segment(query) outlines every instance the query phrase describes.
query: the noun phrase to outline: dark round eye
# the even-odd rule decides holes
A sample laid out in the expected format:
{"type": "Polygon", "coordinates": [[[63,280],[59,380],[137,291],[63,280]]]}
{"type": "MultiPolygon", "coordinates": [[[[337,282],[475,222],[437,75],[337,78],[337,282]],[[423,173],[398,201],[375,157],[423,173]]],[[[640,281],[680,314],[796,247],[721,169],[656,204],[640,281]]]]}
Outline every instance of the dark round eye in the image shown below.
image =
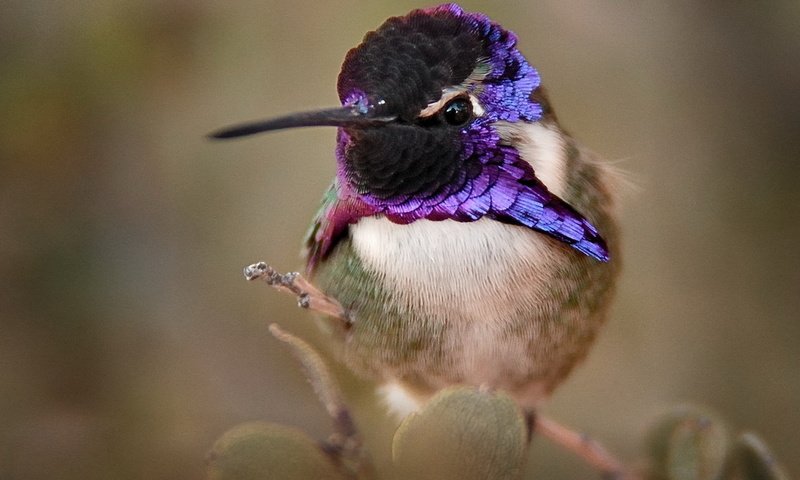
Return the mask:
{"type": "Polygon", "coordinates": [[[469,99],[461,97],[457,97],[449,101],[442,110],[444,120],[449,124],[455,126],[463,125],[472,119],[472,105],[469,99]]]}

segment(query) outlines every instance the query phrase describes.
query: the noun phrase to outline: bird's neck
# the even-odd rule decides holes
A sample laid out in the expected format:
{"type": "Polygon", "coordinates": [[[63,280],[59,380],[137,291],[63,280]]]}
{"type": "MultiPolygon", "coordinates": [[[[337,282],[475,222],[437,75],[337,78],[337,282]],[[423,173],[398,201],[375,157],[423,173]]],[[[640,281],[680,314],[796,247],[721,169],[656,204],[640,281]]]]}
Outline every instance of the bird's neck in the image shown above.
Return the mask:
{"type": "Polygon", "coordinates": [[[569,156],[577,152],[571,152],[570,147],[573,141],[560,127],[556,122],[544,121],[532,123],[503,123],[496,125],[503,141],[515,147],[520,154],[520,158],[530,164],[537,177],[548,189],[552,193],[562,198],[567,192],[569,177],[568,165],[572,160],[569,156]]]}
{"type": "Polygon", "coordinates": [[[519,151],[521,159],[529,163],[536,175],[548,189],[552,193],[561,198],[585,216],[607,237],[615,234],[611,230],[615,228],[607,219],[611,214],[614,207],[613,187],[616,182],[616,175],[606,163],[599,160],[594,153],[583,147],[559,125],[553,114],[536,123],[501,123],[496,126],[503,141],[513,146],[519,151]]]}

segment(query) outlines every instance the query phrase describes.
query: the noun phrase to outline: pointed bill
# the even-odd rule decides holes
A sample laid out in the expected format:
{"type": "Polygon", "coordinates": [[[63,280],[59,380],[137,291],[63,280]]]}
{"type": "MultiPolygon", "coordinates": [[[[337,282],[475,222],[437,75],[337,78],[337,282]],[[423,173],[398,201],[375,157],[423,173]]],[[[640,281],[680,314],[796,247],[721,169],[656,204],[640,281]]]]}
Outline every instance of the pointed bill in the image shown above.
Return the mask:
{"type": "Polygon", "coordinates": [[[282,129],[319,126],[363,126],[378,125],[393,121],[396,117],[373,107],[366,107],[362,105],[349,106],[312,111],[295,113],[270,119],[245,123],[221,129],[208,135],[212,139],[229,139],[282,129]]]}

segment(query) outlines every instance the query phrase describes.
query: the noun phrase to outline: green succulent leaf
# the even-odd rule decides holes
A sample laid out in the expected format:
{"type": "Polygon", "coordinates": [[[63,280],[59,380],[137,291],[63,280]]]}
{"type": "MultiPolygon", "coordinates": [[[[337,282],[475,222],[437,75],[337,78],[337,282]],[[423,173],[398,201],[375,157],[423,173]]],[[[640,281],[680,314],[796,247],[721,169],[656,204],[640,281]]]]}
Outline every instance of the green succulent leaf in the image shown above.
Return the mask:
{"type": "Polygon", "coordinates": [[[263,422],[253,422],[234,427],[217,440],[208,455],[207,472],[209,480],[261,480],[271,478],[286,480],[316,479],[325,480],[343,480],[345,477],[331,458],[321,450],[315,442],[299,429],[263,422]]]}
{"type": "Polygon", "coordinates": [[[718,420],[715,415],[693,407],[680,407],[662,418],[653,428],[649,436],[649,448],[651,455],[651,462],[649,476],[650,480],[711,480],[717,478],[723,463],[728,443],[728,438],[724,424],[718,420]]]}
{"type": "Polygon", "coordinates": [[[778,463],[764,442],[754,433],[744,433],[737,439],[727,457],[721,478],[723,480],[788,480],[788,475],[778,463]]]}
{"type": "Polygon", "coordinates": [[[526,426],[521,413],[512,399],[504,394],[482,392],[472,388],[452,388],[437,394],[423,410],[405,419],[394,436],[393,449],[396,478],[482,480],[516,479],[521,476],[526,458],[526,426]]]}

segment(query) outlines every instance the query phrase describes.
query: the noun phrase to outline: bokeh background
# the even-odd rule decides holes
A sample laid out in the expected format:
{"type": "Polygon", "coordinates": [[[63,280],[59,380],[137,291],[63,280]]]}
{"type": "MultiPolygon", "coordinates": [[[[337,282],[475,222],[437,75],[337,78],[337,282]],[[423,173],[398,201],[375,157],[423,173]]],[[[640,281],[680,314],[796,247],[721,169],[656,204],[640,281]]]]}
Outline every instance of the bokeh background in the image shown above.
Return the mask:
{"type": "MultiPolygon", "coordinates": [[[[333,129],[304,129],[222,144],[208,142],[202,135],[222,125],[336,103],[335,80],[345,52],[387,17],[429,4],[413,1],[336,1],[330,2],[157,0],[34,1],[4,0],[0,24],[0,479],[203,478],[205,451],[222,432],[241,421],[264,419],[299,426],[317,438],[325,438],[330,425],[294,360],[266,331],[271,321],[324,346],[310,318],[285,297],[243,280],[240,267],[263,258],[286,270],[299,267],[299,242],[333,171],[333,129]]],[[[547,410],[551,416],[592,433],[626,460],[640,457],[643,432],[657,413],[683,401],[709,406],[728,419],[733,430],[757,429],[795,475],[800,474],[800,347],[800,147],[800,3],[794,0],[758,2],[562,1],[463,2],[464,8],[483,11],[519,35],[521,50],[540,71],[563,124],[582,141],[627,171],[636,186],[623,196],[625,267],[612,320],[586,364],[558,391],[547,410]]],[[[392,425],[375,403],[371,385],[336,370],[377,459],[386,459],[392,425]]],[[[585,478],[592,473],[571,455],[539,441],[532,448],[530,471],[539,478],[585,478]]]]}

